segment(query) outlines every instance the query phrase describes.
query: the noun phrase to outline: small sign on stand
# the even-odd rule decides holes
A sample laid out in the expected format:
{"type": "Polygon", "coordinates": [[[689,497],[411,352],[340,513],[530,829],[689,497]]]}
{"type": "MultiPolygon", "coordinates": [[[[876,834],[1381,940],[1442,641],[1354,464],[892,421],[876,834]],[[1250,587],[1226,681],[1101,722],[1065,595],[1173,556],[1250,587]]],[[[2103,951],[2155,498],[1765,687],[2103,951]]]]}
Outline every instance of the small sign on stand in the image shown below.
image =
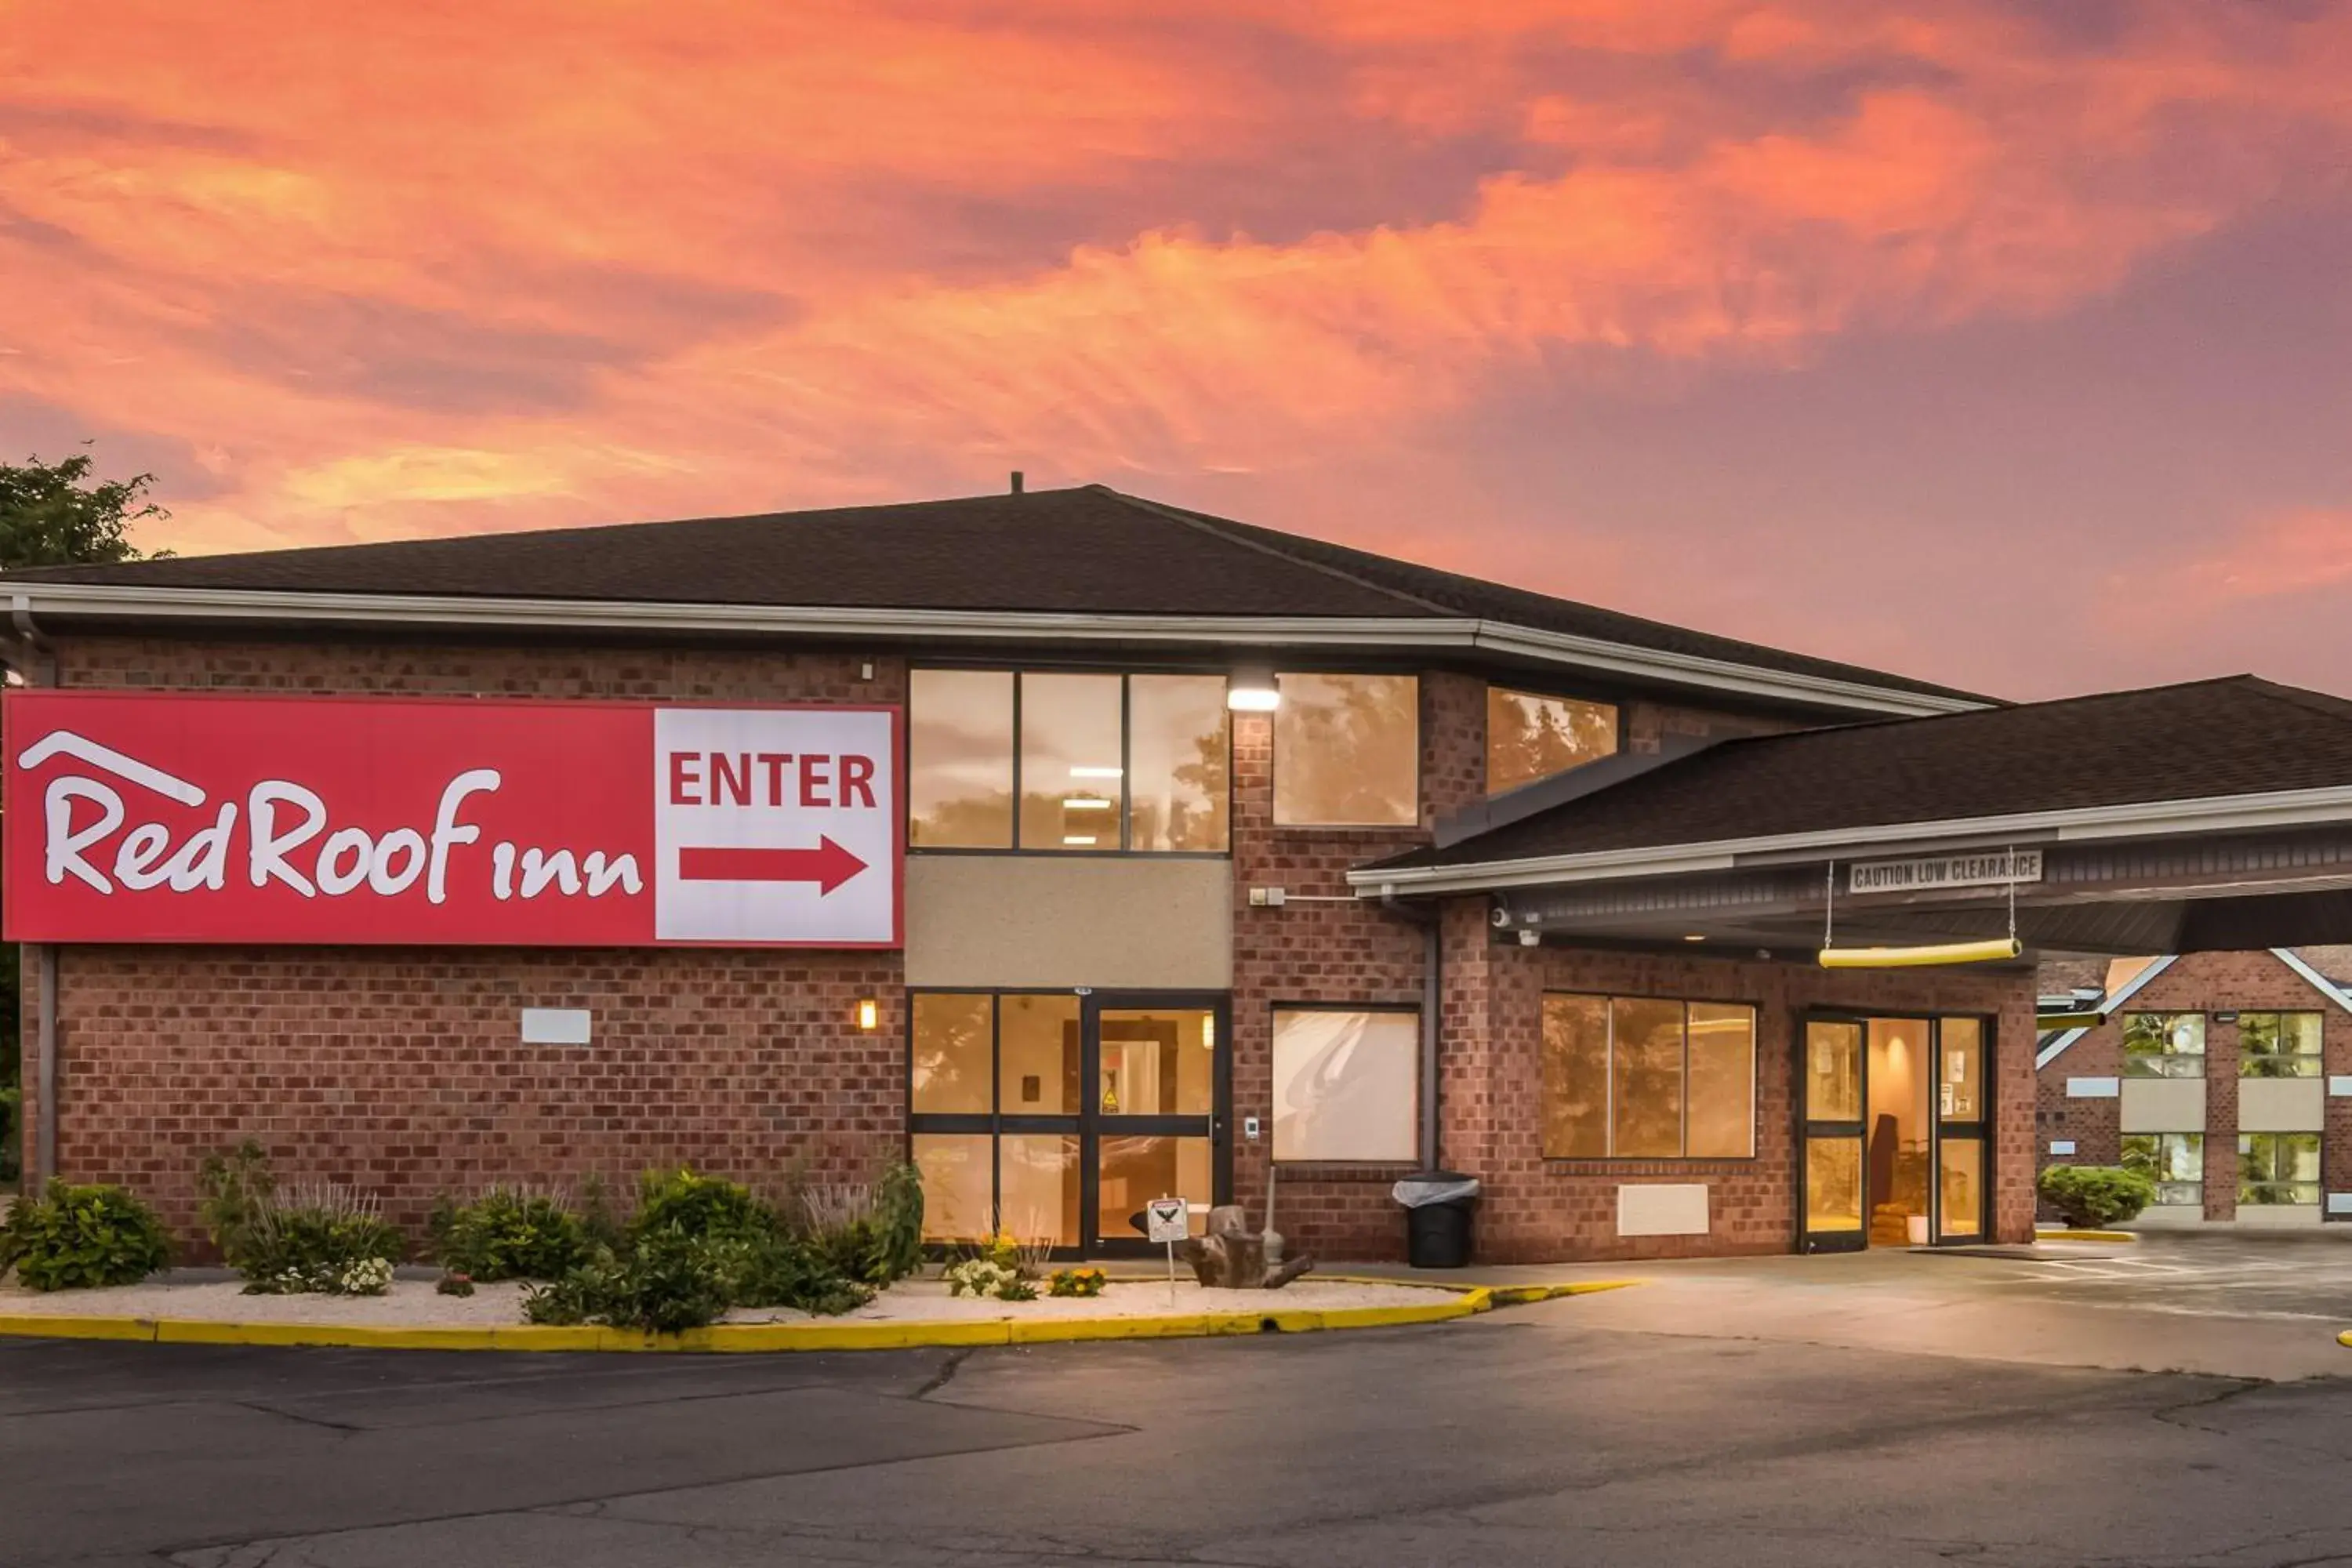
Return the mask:
{"type": "Polygon", "coordinates": [[[1164,1244],[1167,1249],[1171,1309],[1176,1301],[1176,1276],[1174,1246],[1189,1235],[1189,1203],[1180,1195],[1149,1200],[1146,1209],[1148,1240],[1153,1245],[1164,1244]]]}

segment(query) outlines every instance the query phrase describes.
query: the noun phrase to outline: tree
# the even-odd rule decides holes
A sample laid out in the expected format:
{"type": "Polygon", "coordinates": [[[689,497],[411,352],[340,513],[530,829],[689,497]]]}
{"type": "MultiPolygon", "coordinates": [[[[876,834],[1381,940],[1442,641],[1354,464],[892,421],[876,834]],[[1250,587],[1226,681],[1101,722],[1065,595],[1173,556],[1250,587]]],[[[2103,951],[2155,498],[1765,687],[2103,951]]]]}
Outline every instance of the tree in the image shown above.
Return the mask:
{"type": "Polygon", "coordinates": [[[129,538],[133,525],[170,516],[163,508],[145,499],[155,476],[144,472],[123,480],[91,481],[93,460],[86,451],[49,464],[34,456],[22,465],[0,464],[0,570],[54,565],[119,563],[144,558],[129,538]]]}
{"type": "MultiPolygon", "coordinates": [[[[0,570],[53,565],[119,563],[144,558],[129,538],[133,525],[168,517],[168,511],[146,499],[154,476],[143,472],[123,480],[92,480],[92,458],[85,451],[50,464],[32,456],[22,465],[0,464],[0,570]]],[[[13,943],[0,949],[0,1183],[15,1180],[19,1143],[15,1102],[21,1072],[19,953],[13,943]]]]}

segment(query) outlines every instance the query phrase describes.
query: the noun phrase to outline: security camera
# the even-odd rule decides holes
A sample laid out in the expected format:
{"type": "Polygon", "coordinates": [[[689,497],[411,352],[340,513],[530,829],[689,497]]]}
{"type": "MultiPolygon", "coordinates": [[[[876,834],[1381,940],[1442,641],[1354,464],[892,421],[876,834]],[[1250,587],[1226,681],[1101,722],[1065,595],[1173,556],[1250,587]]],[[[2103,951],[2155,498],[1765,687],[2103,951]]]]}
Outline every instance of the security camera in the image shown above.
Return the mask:
{"type": "Polygon", "coordinates": [[[1505,906],[1497,905],[1490,910],[1490,920],[1493,926],[1497,929],[1504,929],[1508,927],[1511,918],[1510,911],[1505,906]]]}
{"type": "Polygon", "coordinates": [[[1518,932],[1518,939],[1521,946],[1531,947],[1538,945],[1541,940],[1540,933],[1533,929],[1521,929],[1518,932]]]}

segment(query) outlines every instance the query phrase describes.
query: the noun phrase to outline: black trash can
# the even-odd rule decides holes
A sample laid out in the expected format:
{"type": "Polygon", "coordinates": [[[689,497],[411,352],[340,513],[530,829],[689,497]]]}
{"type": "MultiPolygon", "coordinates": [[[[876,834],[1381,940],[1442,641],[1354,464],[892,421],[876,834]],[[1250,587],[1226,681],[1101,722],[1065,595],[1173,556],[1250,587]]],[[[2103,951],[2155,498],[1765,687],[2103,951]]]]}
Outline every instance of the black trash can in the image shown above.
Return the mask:
{"type": "Polygon", "coordinates": [[[1480,1190],[1478,1179],[1454,1172],[1423,1172],[1398,1181],[1391,1194],[1406,1211],[1408,1263],[1413,1268],[1457,1268],[1468,1266],[1473,1249],[1473,1218],[1480,1190]]]}

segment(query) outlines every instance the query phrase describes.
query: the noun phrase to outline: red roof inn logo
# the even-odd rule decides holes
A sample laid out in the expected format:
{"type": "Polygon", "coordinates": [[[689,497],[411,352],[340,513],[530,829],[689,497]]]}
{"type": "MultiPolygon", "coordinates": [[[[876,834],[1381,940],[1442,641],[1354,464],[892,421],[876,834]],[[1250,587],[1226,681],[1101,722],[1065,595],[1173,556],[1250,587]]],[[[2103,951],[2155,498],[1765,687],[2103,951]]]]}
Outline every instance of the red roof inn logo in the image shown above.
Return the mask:
{"type": "Polygon", "coordinates": [[[5,937],[18,941],[457,944],[897,946],[901,937],[903,835],[898,710],[851,707],[662,707],[621,703],[232,697],[17,690],[6,695],[5,937]]]}

